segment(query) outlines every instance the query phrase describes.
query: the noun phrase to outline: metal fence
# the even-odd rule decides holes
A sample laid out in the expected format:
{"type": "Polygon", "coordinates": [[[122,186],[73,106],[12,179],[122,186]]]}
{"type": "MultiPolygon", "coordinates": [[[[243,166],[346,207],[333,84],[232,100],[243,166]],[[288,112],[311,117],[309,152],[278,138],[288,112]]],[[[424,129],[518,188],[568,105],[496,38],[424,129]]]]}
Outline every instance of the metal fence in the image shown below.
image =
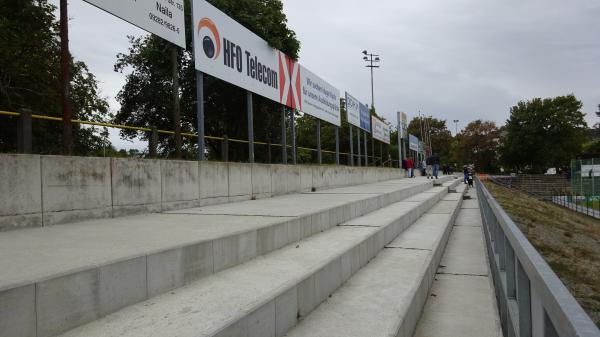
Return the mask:
{"type": "Polygon", "coordinates": [[[476,179],[478,197],[483,221],[484,232],[490,265],[504,336],[535,337],[547,336],[552,337],[600,337],[600,331],[542,257],[492,196],[479,179],[476,179]]]}
{"type": "MultiPolygon", "coordinates": [[[[298,158],[298,163],[308,164],[312,163],[323,164],[331,164],[355,166],[374,166],[400,168],[401,164],[400,160],[393,160],[388,146],[387,158],[380,146],[379,155],[372,153],[360,155],[356,153],[352,154],[335,150],[318,149],[306,147],[290,145],[286,143],[281,144],[276,142],[253,140],[254,147],[265,146],[264,154],[261,162],[270,164],[275,162],[275,152],[282,151],[281,160],[286,165],[288,161],[293,162],[304,153],[319,159],[304,161],[298,158]],[[286,151],[282,150],[284,146],[286,151]]],[[[16,149],[17,153],[32,153],[32,120],[38,120],[56,122],[63,122],[61,117],[33,114],[29,111],[18,112],[0,111],[0,117],[16,118],[17,130],[16,149]]],[[[140,127],[97,122],[73,119],[71,123],[81,125],[120,129],[128,129],[147,134],[148,144],[147,156],[151,158],[157,158],[158,135],[174,137],[176,132],[169,130],[162,130],[155,128],[140,127]]],[[[204,141],[219,142],[221,151],[220,161],[229,161],[229,155],[232,151],[231,147],[236,144],[248,146],[249,140],[230,138],[226,136],[216,136],[204,135],[204,141]]],[[[198,139],[197,133],[181,132],[180,134],[182,138],[198,139]]]]}

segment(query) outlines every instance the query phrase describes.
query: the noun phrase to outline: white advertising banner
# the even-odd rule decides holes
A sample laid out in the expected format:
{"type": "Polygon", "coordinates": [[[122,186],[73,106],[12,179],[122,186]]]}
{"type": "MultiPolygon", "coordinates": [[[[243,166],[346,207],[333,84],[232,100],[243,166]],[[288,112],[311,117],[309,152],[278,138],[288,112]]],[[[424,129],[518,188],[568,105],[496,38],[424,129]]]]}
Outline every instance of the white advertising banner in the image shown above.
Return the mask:
{"type": "Polygon", "coordinates": [[[372,117],[372,135],[374,139],[378,140],[387,144],[390,144],[390,134],[389,125],[378,119],[373,116],[372,117]]]}
{"type": "Polygon", "coordinates": [[[301,80],[302,85],[301,96],[302,96],[301,111],[337,126],[341,126],[340,101],[340,91],[301,65],[301,80]]]}
{"type": "Polygon", "coordinates": [[[406,139],[407,133],[407,126],[408,128],[407,121],[407,117],[406,113],[402,112],[398,112],[397,114],[398,126],[398,131],[401,139],[406,139]]]}
{"type": "Polygon", "coordinates": [[[600,165],[581,165],[581,176],[582,178],[595,177],[600,176],[600,165]]]}
{"type": "Polygon", "coordinates": [[[360,103],[357,99],[352,96],[347,92],[346,93],[346,108],[348,123],[349,123],[360,128],[361,127],[360,118],[360,103]]]}
{"type": "Polygon", "coordinates": [[[167,40],[183,48],[186,48],[184,5],[184,0],[84,0],[87,2],[149,32],[167,40]]]}
{"type": "Polygon", "coordinates": [[[193,6],[195,68],[200,71],[287,106],[339,126],[341,122],[338,90],[281,52],[270,47],[267,42],[204,0],[194,0],[193,6]]]}

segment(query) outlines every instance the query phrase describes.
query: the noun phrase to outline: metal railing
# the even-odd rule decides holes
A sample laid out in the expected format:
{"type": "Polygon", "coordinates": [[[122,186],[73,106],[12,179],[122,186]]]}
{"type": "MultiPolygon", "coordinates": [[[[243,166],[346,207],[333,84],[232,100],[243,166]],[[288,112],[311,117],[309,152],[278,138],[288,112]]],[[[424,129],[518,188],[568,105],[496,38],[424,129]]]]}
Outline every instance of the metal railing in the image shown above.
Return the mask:
{"type": "MultiPolygon", "coordinates": [[[[31,153],[31,120],[34,119],[58,122],[62,122],[63,118],[59,117],[28,113],[5,111],[0,111],[0,116],[16,117],[20,119],[24,117],[29,122],[18,125],[18,152],[23,153],[31,153]]],[[[139,127],[127,125],[122,125],[103,122],[95,122],[76,119],[70,121],[75,124],[133,130],[148,133],[148,151],[151,157],[156,157],[158,143],[157,139],[159,134],[174,136],[176,132],[169,130],[163,130],[155,128],[139,127]]],[[[387,161],[383,162],[382,157],[371,155],[359,155],[355,153],[352,156],[352,166],[362,166],[357,163],[361,157],[363,161],[362,165],[363,167],[365,158],[369,161],[369,166],[395,167],[399,168],[400,164],[398,160],[387,161]]],[[[248,144],[249,140],[230,138],[226,135],[222,137],[216,136],[205,135],[204,140],[221,141],[221,149],[226,151],[223,155],[223,161],[228,161],[229,143],[235,143],[248,144]]],[[[253,144],[258,145],[267,146],[268,159],[268,163],[271,163],[271,147],[277,147],[281,148],[284,144],[267,141],[259,141],[255,140],[253,144]]],[[[318,152],[318,149],[296,146],[296,151],[318,152]]],[[[198,135],[194,133],[185,132],[181,132],[180,135],[188,138],[197,139],[198,135]]],[[[321,149],[321,153],[336,156],[336,151],[321,149]]],[[[350,153],[340,151],[338,155],[348,157],[347,163],[350,164],[350,153]]],[[[292,149],[292,145],[286,144],[286,149],[292,149]]]]}
{"type": "Polygon", "coordinates": [[[480,181],[476,178],[477,190],[489,260],[504,336],[535,337],[547,336],[552,337],[600,337],[600,331],[554,272],[480,181]]]}

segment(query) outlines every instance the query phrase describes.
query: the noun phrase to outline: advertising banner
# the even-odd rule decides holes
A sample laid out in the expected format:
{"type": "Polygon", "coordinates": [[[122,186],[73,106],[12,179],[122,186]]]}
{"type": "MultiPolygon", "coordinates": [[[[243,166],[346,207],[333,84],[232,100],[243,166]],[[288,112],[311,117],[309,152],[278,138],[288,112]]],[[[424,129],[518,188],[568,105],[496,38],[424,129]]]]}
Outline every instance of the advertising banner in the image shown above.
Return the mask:
{"type": "Polygon", "coordinates": [[[600,176],[600,165],[581,165],[581,177],[585,178],[588,177],[595,177],[600,176]]]}
{"type": "Polygon", "coordinates": [[[360,111],[360,128],[370,133],[371,131],[371,122],[370,113],[368,107],[364,104],[360,103],[359,107],[360,111]]]}
{"type": "Polygon", "coordinates": [[[339,103],[339,91],[280,51],[272,48],[261,38],[204,0],[194,0],[193,5],[195,68],[200,71],[287,106],[339,126],[341,122],[339,103]]]}
{"type": "Polygon", "coordinates": [[[371,123],[370,114],[367,106],[359,101],[348,93],[346,91],[346,106],[348,122],[370,133],[371,131],[371,123]]]}
{"type": "Polygon", "coordinates": [[[361,126],[360,120],[361,122],[360,115],[360,103],[357,99],[352,96],[347,92],[345,93],[346,99],[346,105],[347,119],[349,123],[360,128],[361,126]]]}
{"type": "Polygon", "coordinates": [[[186,48],[184,6],[184,0],[163,0],[147,1],[125,0],[84,0],[87,2],[128,22],[140,28],[167,40],[183,48],[186,48]]]}
{"type": "Polygon", "coordinates": [[[387,144],[390,144],[390,136],[389,125],[388,125],[382,121],[374,117],[372,117],[372,135],[374,139],[378,140],[387,144]]]}
{"type": "Polygon", "coordinates": [[[419,140],[416,136],[409,134],[409,146],[410,150],[417,151],[419,151],[419,145],[420,141],[419,140]]]}
{"type": "Polygon", "coordinates": [[[407,117],[406,113],[402,112],[398,112],[397,114],[398,126],[398,131],[401,139],[406,139],[407,132],[407,126],[408,128],[407,121],[407,117]]]}
{"type": "Polygon", "coordinates": [[[301,65],[300,69],[302,85],[301,96],[301,111],[308,114],[337,126],[341,126],[340,101],[340,91],[301,65]]]}

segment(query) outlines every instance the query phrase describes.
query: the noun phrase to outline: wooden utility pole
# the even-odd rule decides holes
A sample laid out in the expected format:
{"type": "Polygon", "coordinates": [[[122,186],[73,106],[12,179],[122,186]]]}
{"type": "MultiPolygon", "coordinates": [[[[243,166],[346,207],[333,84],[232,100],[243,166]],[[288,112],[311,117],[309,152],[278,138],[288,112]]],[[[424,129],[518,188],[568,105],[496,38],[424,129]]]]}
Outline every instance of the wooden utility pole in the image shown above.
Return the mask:
{"type": "Polygon", "coordinates": [[[60,67],[61,70],[60,75],[60,91],[62,114],[63,122],[62,147],[64,155],[72,155],[73,147],[72,114],[72,106],[70,100],[70,82],[71,78],[70,69],[70,64],[71,58],[69,50],[68,29],[68,17],[67,0],[60,0],[60,36],[61,44],[60,67]]]}

